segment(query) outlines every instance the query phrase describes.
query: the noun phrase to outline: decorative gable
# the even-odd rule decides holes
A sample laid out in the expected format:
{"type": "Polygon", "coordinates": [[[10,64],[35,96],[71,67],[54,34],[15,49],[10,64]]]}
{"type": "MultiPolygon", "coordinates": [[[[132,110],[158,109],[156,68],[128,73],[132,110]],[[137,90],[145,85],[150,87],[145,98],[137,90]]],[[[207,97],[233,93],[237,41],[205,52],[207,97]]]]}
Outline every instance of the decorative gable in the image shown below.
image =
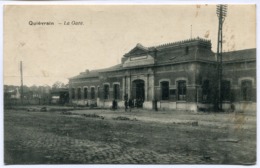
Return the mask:
{"type": "Polygon", "coordinates": [[[155,62],[153,57],[151,55],[147,54],[143,55],[135,56],[129,56],[123,64],[123,67],[131,67],[135,66],[150,65],[154,64],[154,62],[155,62]]]}
{"type": "Polygon", "coordinates": [[[126,54],[124,56],[123,67],[129,67],[136,66],[149,65],[154,64],[154,57],[149,54],[149,49],[143,46],[139,43],[138,43],[135,47],[126,54]]]}
{"type": "Polygon", "coordinates": [[[135,46],[137,47],[135,47],[126,54],[125,55],[126,57],[134,55],[140,55],[147,54],[149,50],[147,50],[149,49],[143,46],[139,43],[135,46]]]}

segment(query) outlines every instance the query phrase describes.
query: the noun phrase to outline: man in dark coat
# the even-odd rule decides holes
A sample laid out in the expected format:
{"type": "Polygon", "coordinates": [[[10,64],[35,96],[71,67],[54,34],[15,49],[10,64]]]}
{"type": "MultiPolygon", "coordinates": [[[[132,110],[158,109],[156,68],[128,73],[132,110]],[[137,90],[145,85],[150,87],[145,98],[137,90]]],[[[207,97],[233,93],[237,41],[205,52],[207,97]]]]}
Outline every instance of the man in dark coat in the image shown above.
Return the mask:
{"type": "Polygon", "coordinates": [[[117,103],[115,99],[114,99],[112,103],[112,108],[113,110],[117,109],[117,103]]]}
{"type": "Polygon", "coordinates": [[[124,103],[125,107],[125,111],[126,113],[128,106],[128,102],[126,98],[124,103]]]}
{"type": "Polygon", "coordinates": [[[133,102],[131,98],[130,98],[128,103],[130,111],[131,113],[131,109],[133,106],[133,102]]]}

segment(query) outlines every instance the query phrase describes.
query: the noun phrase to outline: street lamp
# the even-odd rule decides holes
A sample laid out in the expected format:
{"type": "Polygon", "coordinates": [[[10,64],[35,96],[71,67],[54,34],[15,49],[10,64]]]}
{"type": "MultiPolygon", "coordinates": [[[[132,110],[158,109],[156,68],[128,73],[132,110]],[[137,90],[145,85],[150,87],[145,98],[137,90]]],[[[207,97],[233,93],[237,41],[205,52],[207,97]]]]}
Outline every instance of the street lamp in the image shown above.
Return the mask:
{"type": "Polygon", "coordinates": [[[221,91],[222,79],[222,46],[223,38],[222,29],[225,18],[227,14],[227,5],[217,5],[217,7],[216,12],[219,19],[218,35],[217,52],[217,62],[218,80],[218,100],[217,102],[219,110],[223,111],[222,110],[222,95],[221,91]]]}

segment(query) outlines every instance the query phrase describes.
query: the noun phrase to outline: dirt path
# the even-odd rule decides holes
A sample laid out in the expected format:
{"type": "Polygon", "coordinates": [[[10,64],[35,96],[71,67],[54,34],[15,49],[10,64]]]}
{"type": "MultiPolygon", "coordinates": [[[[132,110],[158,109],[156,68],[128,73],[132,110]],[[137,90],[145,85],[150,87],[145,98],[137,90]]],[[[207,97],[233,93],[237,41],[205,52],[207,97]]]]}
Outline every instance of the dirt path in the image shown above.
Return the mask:
{"type": "Polygon", "coordinates": [[[130,112],[126,112],[120,109],[115,111],[107,110],[74,110],[69,112],[76,114],[96,114],[101,115],[107,118],[112,119],[119,116],[127,117],[132,120],[135,119],[146,122],[167,123],[181,124],[185,124],[190,125],[195,122],[198,122],[198,125],[211,127],[228,128],[234,128],[232,129],[239,128],[249,130],[256,128],[256,115],[250,115],[242,113],[203,113],[185,112],[187,111],[175,112],[177,111],[172,112],[168,111],[164,112],[160,112],[150,111],[135,109],[130,112]]]}
{"type": "Polygon", "coordinates": [[[12,164],[64,164],[79,163],[84,164],[99,163],[111,163],[132,164],[136,163],[149,164],[175,164],[179,163],[192,164],[198,163],[231,164],[252,163],[256,160],[255,149],[255,133],[252,129],[251,132],[232,129],[227,129],[215,127],[207,127],[200,125],[196,126],[181,124],[175,124],[163,121],[163,114],[151,114],[146,112],[134,114],[135,113],[114,112],[98,110],[86,111],[73,111],[73,113],[80,114],[95,114],[99,116],[104,116],[105,118],[94,118],[93,115],[84,116],[80,115],[69,115],[58,112],[38,112],[16,111],[9,110],[5,112],[5,154],[5,163],[12,164]],[[114,118],[119,116],[123,116],[131,118],[137,118],[137,120],[114,120],[114,118]],[[234,137],[240,139],[237,142],[225,141],[234,137]],[[158,118],[152,121],[153,116],[158,118]]]}

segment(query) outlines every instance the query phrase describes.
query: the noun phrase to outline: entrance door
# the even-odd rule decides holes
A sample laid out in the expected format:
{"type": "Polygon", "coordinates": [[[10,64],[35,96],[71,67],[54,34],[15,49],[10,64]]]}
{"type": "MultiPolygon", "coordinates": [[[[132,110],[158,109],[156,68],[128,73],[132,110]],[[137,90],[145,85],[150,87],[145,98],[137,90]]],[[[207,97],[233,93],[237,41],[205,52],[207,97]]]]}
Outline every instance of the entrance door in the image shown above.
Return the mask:
{"type": "Polygon", "coordinates": [[[139,79],[138,80],[134,80],[132,84],[132,98],[135,99],[136,105],[138,107],[142,107],[143,103],[145,99],[145,94],[144,81],[139,79]]]}

